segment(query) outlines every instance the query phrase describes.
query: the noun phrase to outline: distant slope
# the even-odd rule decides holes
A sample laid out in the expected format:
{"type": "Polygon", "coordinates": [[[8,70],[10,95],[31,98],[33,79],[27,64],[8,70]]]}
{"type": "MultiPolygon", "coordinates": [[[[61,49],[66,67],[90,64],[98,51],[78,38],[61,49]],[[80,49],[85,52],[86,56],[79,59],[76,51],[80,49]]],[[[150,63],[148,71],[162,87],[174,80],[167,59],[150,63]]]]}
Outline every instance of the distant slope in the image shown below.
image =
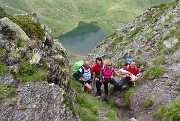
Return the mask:
{"type": "Polygon", "coordinates": [[[33,0],[29,1],[25,0],[4,0],[1,6],[9,12],[13,13],[36,12],[40,18],[42,22],[43,22],[50,26],[53,30],[54,35],[57,36],[63,33],[68,31],[76,26],[77,22],[82,21],[88,22],[97,21],[100,26],[104,28],[108,31],[111,32],[115,29],[119,28],[123,26],[129,22],[135,17],[141,14],[146,9],[152,6],[161,4],[162,3],[168,3],[172,1],[173,0],[117,0],[75,0],[48,0],[50,1],[44,0],[33,0]]]}

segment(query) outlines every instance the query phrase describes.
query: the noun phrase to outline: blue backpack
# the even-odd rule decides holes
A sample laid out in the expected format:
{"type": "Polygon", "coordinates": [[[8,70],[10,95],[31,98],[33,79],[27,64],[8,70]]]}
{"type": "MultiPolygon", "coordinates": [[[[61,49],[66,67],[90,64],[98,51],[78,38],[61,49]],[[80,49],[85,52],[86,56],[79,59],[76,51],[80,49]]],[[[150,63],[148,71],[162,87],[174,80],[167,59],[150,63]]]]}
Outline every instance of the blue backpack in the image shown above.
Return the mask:
{"type": "Polygon", "coordinates": [[[125,66],[129,65],[133,59],[131,58],[126,58],[125,66]]]}

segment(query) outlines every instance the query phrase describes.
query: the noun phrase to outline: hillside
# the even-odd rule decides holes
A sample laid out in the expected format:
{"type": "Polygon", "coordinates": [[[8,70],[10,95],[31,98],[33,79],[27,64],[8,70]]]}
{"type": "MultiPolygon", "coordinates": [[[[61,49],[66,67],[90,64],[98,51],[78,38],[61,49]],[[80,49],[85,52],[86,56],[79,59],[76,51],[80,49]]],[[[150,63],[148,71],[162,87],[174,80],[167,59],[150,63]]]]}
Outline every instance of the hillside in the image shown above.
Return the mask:
{"type": "Polygon", "coordinates": [[[122,116],[124,119],[129,118],[134,118],[140,121],[158,121],[159,118],[164,121],[179,121],[180,119],[180,78],[180,13],[180,1],[176,1],[168,5],[164,5],[153,7],[147,10],[140,16],[135,19],[130,23],[123,28],[118,30],[108,38],[99,43],[93,51],[88,58],[93,61],[97,56],[101,56],[105,59],[110,58],[113,62],[113,66],[118,70],[123,67],[126,57],[132,57],[136,61],[137,67],[139,67],[142,73],[142,78],[139,82],[138,86],[127,91],[122,91],[120,96],[114,99],[115,104],[122,110],[122,116]]]}
{"type": "Polygon", "coordinates": [[[61,35],[61,34],[69,31],[75,27],[76,27],[79,21],[83,21],[88,22],[97,21],[99,26],[100,25],[103,29],[104,28],[110,33],[114,32],[114,30],[122,27],[131,21],[136,17],[143,13],[143,11],[152,6],[159,5],[159,4],[172,2],[172,0],[123,0],[119,1],[109,0],[75,0],[77,1],[71,0],[53,0],[49,1],[45,0],[38,1],[40,0],[33,0],[29,1],[23,0],[4,0],[0,5],[1,7],[5,9],[10,13],[28,13],[35,12],[40,17],[41,21],[51,27],[53,32],[53,35],[57,36],[61,35]]]}

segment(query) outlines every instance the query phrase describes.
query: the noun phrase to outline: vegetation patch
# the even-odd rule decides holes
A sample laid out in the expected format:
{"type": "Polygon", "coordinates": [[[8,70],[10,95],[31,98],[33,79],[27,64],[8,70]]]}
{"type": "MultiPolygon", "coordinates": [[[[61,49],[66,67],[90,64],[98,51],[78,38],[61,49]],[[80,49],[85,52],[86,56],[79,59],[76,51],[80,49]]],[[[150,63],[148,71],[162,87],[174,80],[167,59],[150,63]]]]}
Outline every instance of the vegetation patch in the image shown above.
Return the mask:
{"type": "Polygon", "coordinates": [[[15,86],[11,84],[0,84],[0,101],[5,98],[13,95],[14,93],[15,95],[15,86]]]}
{"type": "Polygon", "coordinates": [[[32,65],[27,62],[23,61],[21,63],[20,61],[19,68],[19,72],[15,74],[16,76],[16,77],[20,78],[25,82],[36,82],[41,80],[46,81],[47,79],[48,74],[47,70],[42,67],[37,67],[36,65],[32,65]]]}
{"type": "Polygon", "coordinates": [[[119,120],[117,116],[119,114],[119,110],[112,104],[101,103],[93,96],[89,94],[83,92],[82,88],[82,84],[75,80],[76,79],[71,79],[69,82],[70,87],[73,87],[76,91],[77,95],[76,100],[79,105],[79,107],[71,107],[75,112],[76,113],[81,117],[83,121],[99,121],[101,120],[99,116],[99,115],[103,109],[103,108],[107,110],[108,110],[105,116],[106,121],[111,121],[109,120],[117,121],[119,120]]]}
{"type": "Polygon", "coordinates": [[[20,26],[27,35],[32,39],[36,38],[39,39],[44,43],[44,36],[42,28],[41,30],[41,25],[39,24],[34,23],[28,16],[15,16],[17,17],[8,16],[13,22],[20,26]]]}
{"type": "Polygon", "coordinates": [[[144,100],[144,106],[147,107],[151,107],[154,103],[153,98],[149,96],[145,98],[147,99],[144,100]]]}
{"type": "Polygon", "coordinates": [[[126,92],[125,96],[124,105],[129,107],[131,103],[131,99],[135,91],[135,90],[134,86],[133,88],[131,88],[126,92]]]}
{"type": "Polygon", "coordinates": [[[165,65],[167,63],[165,58],[164,55],[159,55],[161,56],[156,56],[152,59],[152,63],[155,65],[165,65]]]}
{"type": "Polygon", "coordinates": [[[165,106],[161,106],[158,110],[159,111],[156,111],[153,115],[156,117],[158,117],[164,121],[180,121],[180,98],[178,99],[171,104],[165,106]]]}
{"type": "Polygon", "coordinates": [[[18,39],[17,42],[17,48],[24,47],[26,46],[25,42],[20,39],[18,39]]]}
{"type": "Polygon", "coordinates": [[[5,74],[10,70],[8,68],[4,63],[0,62],[0,76],[5,74]]]}
{"type": "Polygon", "coordinates": [[[143,79],[150,79],[151,80],[159,77],[165,73],[166,69],[160,66],[152,66],[154,67],[150,67],[144,72],[143,77],[143,79]]]}

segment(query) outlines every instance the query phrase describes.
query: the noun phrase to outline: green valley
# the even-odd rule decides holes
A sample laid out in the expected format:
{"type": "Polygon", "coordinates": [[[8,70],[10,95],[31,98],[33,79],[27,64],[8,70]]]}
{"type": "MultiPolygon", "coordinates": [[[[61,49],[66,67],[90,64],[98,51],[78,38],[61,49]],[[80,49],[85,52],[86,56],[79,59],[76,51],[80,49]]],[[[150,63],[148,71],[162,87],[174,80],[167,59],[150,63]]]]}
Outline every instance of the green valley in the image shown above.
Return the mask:
{"type": "Polygon", "coordinates": [[[117,0],[97,0],[99,1],[93,0],[40,0],[30,0],[32,1],[24,0],[4,0],[0,5],[3,8],[8,12],[12,14],[15,13],[27,13],[35,12],[39,16],[41,21],[46,24],[51,28],[52,28],[53,33],[56,37],[71,30],[72,29],[78,25],[76,24],[80,21],[89,22],[98,22],[98,25],[106,30],[110,33],[111,33],[116,29],[118,29],[124,26],[135,18],[143,13],[143,11],[152,6],[155,6],[164,3],[168,3],[173,1],[171,0],[117,0]]]}

